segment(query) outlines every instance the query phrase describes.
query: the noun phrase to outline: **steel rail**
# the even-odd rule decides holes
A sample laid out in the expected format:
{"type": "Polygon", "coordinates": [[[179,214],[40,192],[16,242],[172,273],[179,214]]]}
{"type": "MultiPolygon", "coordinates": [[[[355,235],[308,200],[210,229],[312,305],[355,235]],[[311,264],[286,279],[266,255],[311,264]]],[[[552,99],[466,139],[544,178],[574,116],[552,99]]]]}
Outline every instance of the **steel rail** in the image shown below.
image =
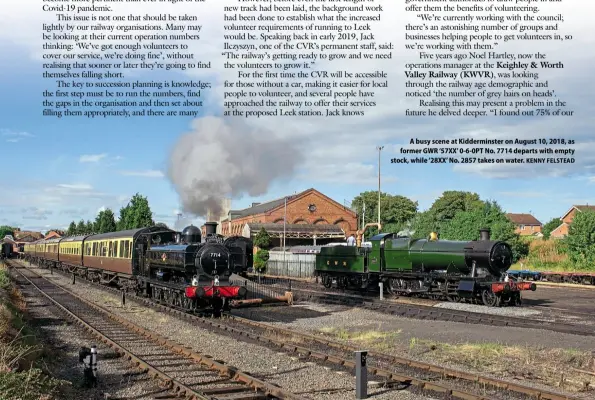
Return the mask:
{"type": "MultiPolygon", "coordinates": [[[[356,348],[346,344],[331,340],[318,337],[307,333],[299,332],[265,323],[227,314],[220,320],[200,317],[156,302],[150,299],[133,295],[135,300],[153,308],[173,314],[183,318],[254,340],[270,344],[289,351],[302,354],[315,359],[329,362],[349,368],[355,368],[355,362],[319,352],[281,340],[277,340],[263,335],[258,335],[230,326],[223,321],[227,319],[235,322],[292,338],[315,342],[322,345],[345,351],[354,352],[356,348]]],[[[472,373],[463,372],[453,368],[449,368],[430,363],[418,361],[404,357],[399,357],[374,351],[368,351],[370,357],[442,376],[490,386],[523,395],[528,395],[537,400],[582,400],[579,398],[570,396],[472,373]]],[[[435,383],[410,377],[379,368],[369,367],[373,374],[383,377],[391,381],[407,382],[424,389],[448,394],[461,399],[471,399],[475,400],[488,398],[468,393],[457,391],[445,386],[439,385],[435,389],[430,389],[435,383]],[[462,397],[457,397],[457,393],[462,397]]],[[[101,289],[113,292],[121,291],[92,282],[84,281],[101,289]]]]}
{"type": "MultiPolygon", "coordinates": [[[[49,281],[44,277],[28,269],[29,271],[53,285],[74,298],[118,323],[152,341],[174,352],[184,356],[212,370],[228,376],[232,379],[241,382],[254,389],[263,391],[266,395],[285,400],[307,400],[302,397],[256,378],[231,366],[226,365],[211,358],[193,351],[162,336],[136,325],[125,319],[110,312],[102,307],[87,300],[61,286],[49,281]]],[[[174,391],[176,396],[186,397],[195,400],[213,400],[213,397],[194,390],[173,378],[123,347],[92,326],[82,318],[78,316],[48,294],[23,273],[16,268],[14,270],[45,297],[69,316],[69,318],[91,333],[103,342],[125,356],[143,371],[147,371],[152,378],[158,377],[163,380],[168,388],[174,391]]]]}

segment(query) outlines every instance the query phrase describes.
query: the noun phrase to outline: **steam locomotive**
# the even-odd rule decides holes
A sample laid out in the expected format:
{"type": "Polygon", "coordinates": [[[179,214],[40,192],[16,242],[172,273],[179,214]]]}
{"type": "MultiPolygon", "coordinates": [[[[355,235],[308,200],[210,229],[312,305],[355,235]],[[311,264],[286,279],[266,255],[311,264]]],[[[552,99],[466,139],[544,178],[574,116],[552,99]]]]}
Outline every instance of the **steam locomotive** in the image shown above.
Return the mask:
{"type": "Polygon", "coordinates": [[[475,303],[482,303],[488,306],[513,305],[521,305],[520,291],[537,289],[535,283],[510,281],[506,274],[512,263],[512,249],[506,242],[490,240],[490,231],[482,228],[479,241],[455,241],[439,240],[437,234],[432,233],[429,239],[414,239],[407,237],[401,237],[393,233],[380,233],[369,239],[372,247],[361,247],[361,232],[358,232],[358,246],[321,247],[316,257],[316,274],[322,278],[323,285],[329,289],[335,281],[339,288],[355,287],[366,290],[381,283],[388,293],[411,295],[416,294],[457,302],[463,300],[475,303]]]}
{"type": "Polygon", "coordinates": [[[100,234],[42,240],[25,245],[24,251],[25,259],[43,267],[58,268],[96,282],[112,285],[152,298],[161,303],[177,308],[195,312],[211,311],[216,314],[229,309],[230,300],[246,298],[246,287],[229,285],[231,273],[242,275],[252,266],[252,243],[250,239],[236,236],[225,239],[216,233],[217,222],[207,222],[206,234],[203,239],[200,229],[192,225],[187,227],[180,233],[166,228],[152,227],[100,234]]]}

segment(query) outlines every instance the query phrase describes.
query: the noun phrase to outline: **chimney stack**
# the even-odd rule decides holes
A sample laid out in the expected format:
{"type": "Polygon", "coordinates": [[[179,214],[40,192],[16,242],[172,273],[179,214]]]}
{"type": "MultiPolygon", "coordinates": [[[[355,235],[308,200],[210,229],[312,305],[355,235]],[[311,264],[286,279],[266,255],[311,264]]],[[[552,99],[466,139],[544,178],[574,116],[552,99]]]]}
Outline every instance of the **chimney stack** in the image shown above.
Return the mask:
{"type": "Polygon", "coordinates": [[[216,222],[205,222],[205,230],[206,236],[215,235],[216,233],[216,229],[218,225],[218,223],[216,222]]]}
{"type": "Polygon", "coordinates": [[[490,239],[490,229],[486,228],[482,228],[481,230],[480,228],[480,240],[483,241],[489,241],[490,239]]]}

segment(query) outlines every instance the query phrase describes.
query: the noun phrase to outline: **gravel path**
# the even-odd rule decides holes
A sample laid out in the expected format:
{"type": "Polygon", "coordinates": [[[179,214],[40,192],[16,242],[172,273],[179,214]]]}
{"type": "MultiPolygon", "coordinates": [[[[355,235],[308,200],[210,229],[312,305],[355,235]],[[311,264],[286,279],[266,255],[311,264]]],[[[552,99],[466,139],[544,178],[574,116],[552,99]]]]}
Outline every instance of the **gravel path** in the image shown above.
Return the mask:
{"type": "MultiPolygon", "coordinates": [[[[273,351],[258,344],[241,342],[229,337],[218,335],[172,316],[146,308],[131,299],[127,299],[126,306],[121,307],[119,296],[88,285],[82,282],[72,285],[70,279],[58,274],[51,275],[47,270],[35,269],[36,272],[59,284],[66,286],[74,292],[88,299],[94,299],[99,304],[113,312],[126,318],[132,322],[191,348],[196,351],[224,361],[256,377],[278,385],[285,389],[313,400],[344,400],[354,397],[355,379],[351,374],[339,371],[310,362],[304,362],[296,357],[273,351]]],[[[431,400],[430,397],[417,395],[411,392],[369,388],[370,399],[383,400],[391,400],[397,398],[405,400],[431,400]]]]}
{"type": "Polygon", "coordinates": [[[157,386],[157,382],[150,380],[145,374],[139,374],[115,354],[111,348],[105,346],[78,326],[65,321],[64,315],[48,300],[40,295],[38,291],[30,286],[25,286],[21,290],[27,302],[28,313],[31,319],[30,324],[36,334],[38,342],[45,347],[45,355],[44,360],[47,368],[55,378],[67,381],[63,391],[60,395],[59,400],[86,400],[125,399],[145,400],[154,399],[155,395],[165,392],[157,386]],[[90,347],[93,343],[97,345],[99,358],[98,363],[98,387],[90,389],[82,389],[82,365],[78,361],[78,352],[81,347],[90,347]]]}
{"type": "Polygon", "coordinates": [[[551,347],[578,349],[590,351],[595,347],[595,337],[565,334],[543,330],[521,328],[490,326],[478,324],[468,324],[456,322],[409,319],[363,309],[341,306],[313,304],[305,303],[296,305],[292,308],[301,308],[288,314],[283,307],[272,307],[265,309],[249,309],[234,311],[234,313],[265,322],[282,325],[288,328],[304,331],[315,332],[331,327],[339,329],[355,329],[399,332],[398,338],[407,345],[412,339],[422,339],[450,343],[497,343],[510,346],[551,347]]]}

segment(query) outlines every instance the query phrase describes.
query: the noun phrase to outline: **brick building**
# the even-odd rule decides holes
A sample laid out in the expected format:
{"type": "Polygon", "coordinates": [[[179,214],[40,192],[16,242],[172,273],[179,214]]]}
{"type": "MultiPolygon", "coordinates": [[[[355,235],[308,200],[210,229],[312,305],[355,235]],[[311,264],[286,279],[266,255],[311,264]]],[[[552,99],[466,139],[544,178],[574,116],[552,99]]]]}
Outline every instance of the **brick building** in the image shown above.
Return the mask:
{"type": "Polygon", "coordinates": [[[530,214],[518,214],[508,213],[507,217],[515,226],[515,233],[516,233],[522,236],[542,236],[541,232],[543,227],[542,223],[530,214]]]}
{"type": "Polygon", "coordinates": [[[272,238],[275,246],[281,244],[283,235],[284,216],[286,211],[287,219],[285,227],[286,239],[286,245],[309,244],[321,244],[333,241],[343,240],[357,231],[357,215],[353,210],[335,201],[316,190],[311,188],[302,192],[263,203],[253,203],[251,207],[241,210],[230,210],[226,219],[220,221],[221,234],[225,236],[238,235],[253,237],[263,226],[272,238]]]}
{"type": "Polygon", "coordinates": [[[565,238],[568,234],[570,225],[575,216],[577,212],[581,212],[585,210],[591,210],[595,211],[595,206],[591,205],[573,205],[560,219],[562,223],[555,229],[551,232],[550,237],[555,238],[565,238]]]}

